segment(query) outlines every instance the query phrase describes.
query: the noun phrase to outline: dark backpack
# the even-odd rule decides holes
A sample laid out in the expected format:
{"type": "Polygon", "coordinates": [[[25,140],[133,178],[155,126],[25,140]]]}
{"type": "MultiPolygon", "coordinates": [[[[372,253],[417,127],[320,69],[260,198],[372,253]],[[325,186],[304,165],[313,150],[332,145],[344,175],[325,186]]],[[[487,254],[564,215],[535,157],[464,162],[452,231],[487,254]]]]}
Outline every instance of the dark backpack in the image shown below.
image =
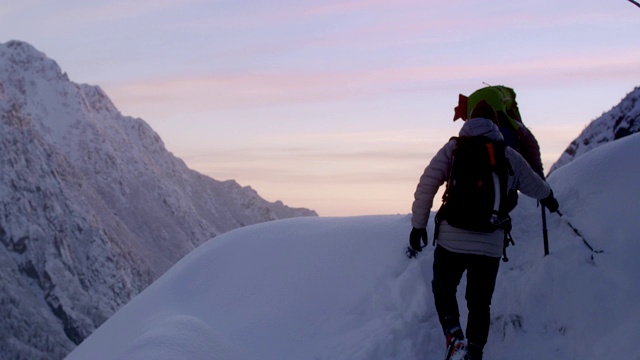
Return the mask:
{"type": "Polygon", "coordinates": [[[508,175],[513,175],[513,171],[505,155],[505,143],[501,141],[493,141],[486,137],[480,136],[451,138],[457,142],[453,154],[453,159],[451,171],[443,198],[443,203],[436,216],[436,232],[433,240],[437,239],[439,224],[445,219],[449,225],[462,229],[477,232],[490,233],[500,229],[505,230],[505,249],[512,240],[510,235],[511,221],[508,213],[514,208],[507,194],[508,175]]]}

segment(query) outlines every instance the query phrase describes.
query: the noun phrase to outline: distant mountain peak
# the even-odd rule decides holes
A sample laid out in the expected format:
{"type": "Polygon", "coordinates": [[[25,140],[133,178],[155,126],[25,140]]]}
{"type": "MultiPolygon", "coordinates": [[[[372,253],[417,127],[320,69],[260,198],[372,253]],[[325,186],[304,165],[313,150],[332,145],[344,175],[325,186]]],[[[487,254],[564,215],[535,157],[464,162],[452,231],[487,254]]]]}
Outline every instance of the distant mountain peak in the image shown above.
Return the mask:
{"type": "Polygon", "coordinates": [[[241,226],[296,216],[318,216],[313,210],[291,208],[279,202],[267,202],[252,189],[243,187],[234,181],[217,181],[188,168],[183,161],[169,152],[158,134],[143,120],[122,115],[100,87],[71,82],[55,61],[25,42],[11,41],[0,46],[0,203],[0,276],[4,290],[0,294],[0,314],[4,315],[0,327],[0,353],[8,358],[59,359],[63,357],[120,307],[141,291],[183,256],[207,240],[241,226]]]}
{"type": "Polygon", "coordinates": [[[44,78],[52,79],[59,78],[68,81],[68,76],[63,72],[58,64],[53,60],[49,58],[43,53],[28,43],[16,40],[12,40],[0,47],[0,59],[7,58],[4,65],[10,64],[14,69],[24,73],[33,72],[44,78]]]}

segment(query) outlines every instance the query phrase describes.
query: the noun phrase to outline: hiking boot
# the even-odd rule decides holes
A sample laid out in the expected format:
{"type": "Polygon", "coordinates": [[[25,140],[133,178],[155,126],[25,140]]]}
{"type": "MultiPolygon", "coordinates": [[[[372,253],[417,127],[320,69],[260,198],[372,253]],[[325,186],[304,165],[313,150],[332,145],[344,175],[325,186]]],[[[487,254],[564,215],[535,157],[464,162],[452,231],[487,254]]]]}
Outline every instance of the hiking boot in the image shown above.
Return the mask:
{"type": "Polygon", "coordinates": [[[445,360],[463,360],[466,354],[466,350],[467,346],[466,341],[464,338],[464,334],[459,326],[450,329],[449,330],[446,335],[446,345],[447,347],[445,360]]]}
{"type": "Polygon", "coordinates": [[[463,340],[465,339],[464,334],[461,329],[460,325],[454,325],[447,328],[445,333],[447,348],[454,339],[463,340]]]}

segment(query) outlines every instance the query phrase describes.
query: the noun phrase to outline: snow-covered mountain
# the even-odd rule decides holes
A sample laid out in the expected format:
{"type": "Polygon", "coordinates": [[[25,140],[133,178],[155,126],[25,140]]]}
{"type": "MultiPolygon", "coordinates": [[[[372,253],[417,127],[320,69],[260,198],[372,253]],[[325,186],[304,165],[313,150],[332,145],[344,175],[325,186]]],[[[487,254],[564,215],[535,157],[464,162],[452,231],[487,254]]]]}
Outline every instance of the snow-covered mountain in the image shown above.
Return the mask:
{"type": "Polygon", "coordinates": [[[123,305],[161,275],[182,257],[207,240],[239,227],[282,218],[318,215],[311,210],[290,208],[279,202],[271,203],[264,200],[250,187],[242,187],[234,181],[217,181],[187,168],[185,163],[168,152],[159,136],[141,119],[123,116],[100,88],[71,82],[54,61],[24,42],[11,41],[0,46],[0,359],[59,359],[63,357],[123,305]]]}
{"type": "Polygon", "coordinates": [[[616,140],[634,133],[640,132],[640,87],[638,87],[621,100],[621,102],[610,110],[591,122],[583,131],[567,148],[550,170],[552,172],[576,158],[597,147],[609,142],[616,140]]]}
{"type": "MultiPolygon", "coordinates": [[[[368,216],[364,217],[288,219],[234,230],[194,250],[111,318],[68,356],[66,360],[170,360],[174,359],[275,360],[289,359],[374,360],[443,359],[444,343],[431,292],[433,247],[429,246],[414,260],[404,255],[411,226],[409,216],[368,216]]],[[[494,360],[564,360],[639,359],[640,285],[639,241],[640,177],[640,134],[634,134],[594,149],[554,172],[548,179],[558,198],[563,215],[547,214],[550,254],[544,257],[540,211],[535,201],[522,195],[513,213],[515,246],[509,248],[509,262],[501,264],[492,305],[492,323],[484,357],[494,360]],[[576,227],[596,252],[590,250],[570,226],[576,227]]],[[[463,278],[458,297],[464,326],[466,319],[463,278]]],[[[431,219],[427,233],[434,233],[431,219]]]]}

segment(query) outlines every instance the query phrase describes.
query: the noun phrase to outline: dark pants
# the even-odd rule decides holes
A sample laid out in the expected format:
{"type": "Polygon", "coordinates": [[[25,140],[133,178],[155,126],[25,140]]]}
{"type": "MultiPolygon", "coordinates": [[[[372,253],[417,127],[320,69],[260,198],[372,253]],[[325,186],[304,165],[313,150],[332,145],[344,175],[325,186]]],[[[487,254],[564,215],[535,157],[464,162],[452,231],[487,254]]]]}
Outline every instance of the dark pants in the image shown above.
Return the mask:
{"type": "Polygon", "coordinates": [[[469,342],[483,347],[487,341],[490,322],[490,306],[500,262],[500,258],[477,255],[456,253],[437,246],[434,255],[432,290],[434,294],[435,304],[439,319],[444,331],[459,324],[459,310],[456,298],[457,288],[464,272],[467,271],[467,284],[465,296],[468,309],[468,317],[466,335],[469,342]]]}

